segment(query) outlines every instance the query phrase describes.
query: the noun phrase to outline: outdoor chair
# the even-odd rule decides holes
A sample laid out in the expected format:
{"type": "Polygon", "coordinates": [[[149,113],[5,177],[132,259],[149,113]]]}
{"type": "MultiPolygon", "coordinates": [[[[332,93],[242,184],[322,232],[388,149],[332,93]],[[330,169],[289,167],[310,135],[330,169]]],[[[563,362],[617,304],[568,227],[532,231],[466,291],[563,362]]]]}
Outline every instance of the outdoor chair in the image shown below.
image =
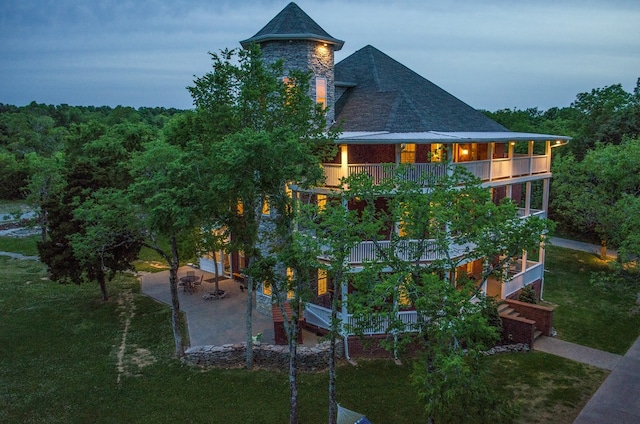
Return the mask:
{"type": "Polygon", "coordinates": [[[201,286],[204,276],[204,274],[202,274],[200,279],[194,281],[193,286],[194,290],[197,290],[199,286],[201,286]]]}

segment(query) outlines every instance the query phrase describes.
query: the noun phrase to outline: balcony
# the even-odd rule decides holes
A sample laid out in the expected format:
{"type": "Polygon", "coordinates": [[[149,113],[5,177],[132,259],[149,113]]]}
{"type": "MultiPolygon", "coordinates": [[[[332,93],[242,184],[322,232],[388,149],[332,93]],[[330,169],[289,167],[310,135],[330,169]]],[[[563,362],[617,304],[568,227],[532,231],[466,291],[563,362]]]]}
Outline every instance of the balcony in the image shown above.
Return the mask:
{"type": "MultiPolygon", "coordinates": [[[[462,167],[485,182],[546,173],[550,172],[550,166],[549,155],[516,155],[516,157],[466,162],[457,162],[452,165],[462,167]]],[[[365,173],[371,177],[376,185],[384,179],[392,176],[395,166],[386,164],[349,164],[345,166],[338,164],[323,164],[324,172],[326,180],[325,185],[329,187],[340,187],[340,179],[354,174],[365,173]]],[[[408,164],[407,178],[413,181],[420,182],[426,185],[431,181],[445,175],[447,171],[445,165],[441,163],[418,163],[416,164],[408,164]]]]}
{"type": "MultiPolygon", "coordinates": [[[[349,265],[355,266],[360,265],[366,262],[377,262],[383,260],[386,253],[404,261],[409,261],[413,262],[417,261],[422,264],[445,258],[445,253],[438,250],[435,240],[405,240],[393,243],[388,240],[375,241],[364,241],[360,243],[352,249],[347,260],[349,265]]],[[[460,245],[453,243],[450,247],[449,255],[453,257],[457,257],[473,249],[473,245],[469,244],[460,245]]],[[[328,261],[332,259],[328,255],[321,253],[318,259],[328,261]]]]}

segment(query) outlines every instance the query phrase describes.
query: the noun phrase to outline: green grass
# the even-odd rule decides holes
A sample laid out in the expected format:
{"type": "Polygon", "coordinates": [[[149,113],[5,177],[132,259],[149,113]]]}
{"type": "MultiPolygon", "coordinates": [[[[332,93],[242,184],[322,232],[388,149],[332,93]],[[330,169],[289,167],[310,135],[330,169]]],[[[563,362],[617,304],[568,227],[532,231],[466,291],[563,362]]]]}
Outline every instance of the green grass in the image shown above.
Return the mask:
{"type": "Polygon", "coordinates": [[[623,355],[637,338],[640,332],[640,315],[636,301],[640,285],[632,285],[621,282],[612,282],[598,277],[592,282],[593,273],[608,273],[607,264],[593,254],[550,246],[547,252],[544,299],[554,305],[554,325],[560,339],[623,355]]]}
{"type": "Polygon", "coordinates": [[[0,237],[0,251],[4,251],[18,253],[28,256],[38,256],[38,252],[36,243],[41,238],[37,235],[26,237],[14,238],[16,237],[0,237]]]}
{"type": "MultiPolygon", "coordinates": [[[[102,303],[97,284],[61,285],[47,280],[44,265],[34,262],[0,257],[0,368],[0,422],[49,423],[183,422],[276,423],[287,422],[289,409],[288,376],[284,372],[203,369],[187,366],[174,359],[169,308],[140,294],[139,285],[134,278],[121,276],[107,285],[112,300],[102,303]],[[127,311],[134,312],[126,339],[122,374],[117,367],[127,311]]],[[[638,335],[637,318],[628,314],[636,295],[629,286],[603,287],[589,283],[589,274],[605,266],[592,255],[585,255],[559,248],[550,248],[547,257],[550,271],[546,276],[545,298],[557,303],[555,325],[562,338],[583,343],[588,339],[611,347],[614,339],[623,351],[638,335]],[[625,304],[616,309],[615,319],[603,325],[597,317],[620,301],[625,304]],[[627,328],[624,320],[636,323],[627,328]]],[[[606,372],[560,358],[537,353],[498,355],[487,359],[492,370],[492,377],[488,383],[496,390],[507,390],[519,405],[522,413],[519,423],[549,422],[570,423],[606,376],[606,372]]],[[[423,420],[422,409],[416,400],[410,382],[411,366],[397,366],[389,361],[360,361],[359,366],[343,365],[338,370],[338,398],[343,406],[365,413],[375,423],[412,423],[423,420]]],[[[327,373],[300,374],[299,391],[300,423],[327,422],[327,373]]]]}
{"type": "Polygon", "coordinates": [[[606,371],[554,356],[539,352],[524,354],[502,354],[490,358],[490,366],[492,379],[489,384],[493,386],[494,390],[506,390],[516,402],[521,414],[519,423],[572,423],[580,411],[608,374],[606,371]]]}

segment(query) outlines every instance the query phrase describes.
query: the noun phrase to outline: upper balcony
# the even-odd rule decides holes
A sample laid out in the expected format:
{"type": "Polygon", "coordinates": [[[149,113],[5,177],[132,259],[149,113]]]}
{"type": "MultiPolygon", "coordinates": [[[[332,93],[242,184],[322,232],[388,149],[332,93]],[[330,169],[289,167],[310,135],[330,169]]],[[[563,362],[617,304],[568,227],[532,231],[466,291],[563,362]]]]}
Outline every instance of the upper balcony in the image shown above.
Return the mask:
{"type": "MultiPolygon", "coordinates": [[[[323,164],[327,187],[339,187],[341,179],[354,174],[365,173],[371,176],[375,184],[391,176],[396,165],[403,164],[409,167],[408,178],[425,184],[445,175],[447,168],[444,162],[449,161],[455,167],[462,167],[485,183],[496,182],[506,182],[510,179],[523,179],[541,177],[550,174],[552,142],[548,139],[544,141],[539,140],[502,142],[426,143],[428,144],[397,143],[357,144],[353,142],[341,144],[339,153],[333,162],[323,164]]],[[[554,145],[561,145],[563,141],[557,140],[554,145]]]]}

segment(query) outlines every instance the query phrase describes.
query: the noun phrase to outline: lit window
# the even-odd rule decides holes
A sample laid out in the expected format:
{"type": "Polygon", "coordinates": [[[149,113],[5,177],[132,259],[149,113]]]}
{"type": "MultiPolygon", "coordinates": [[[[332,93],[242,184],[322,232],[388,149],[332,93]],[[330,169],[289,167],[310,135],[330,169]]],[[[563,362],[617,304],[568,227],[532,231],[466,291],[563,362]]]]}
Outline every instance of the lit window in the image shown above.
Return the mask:
{"type": "Polygon", "coordinates": [[[412,143],[402,144],[401,157],[401,163],[415,163],[416,151],[416,144],[412,143]]]}
{"type": "Polygon", "coordinates": [[[318,296],[327,294],[328,290],[327,283],[327,274],[326,270],[320,269],[318,269],[317,284],[317,292],[318,296]]]}
{"type": "Polygon", "coordinates": [[[441,162],[443,161],[444,153],[444,146],[441,144],[431,144],[430,159],[429,161],[433,163],[441,162]]]}
{"type": "Polygon", "coordinates": [[[270,212],[269,199],[267,198],[266,197],[263,203],[262,212],[263,215],[270,215],[270,212]]]}
{"type": "MultiPolygon", "coordinates": [[[[290,288],[291,287],[293,286],[294,274],[293,270],[291,268],[287,268],[287,277],[289,284],[290,288]]],[[[292,299],[294,296],[294,292],[291,288],[289,291],[288,289],[287,297],[288,299],[292,299]]]]}
{"type": "Polygon", "coordinates": [[[327,82],[326,78],[320,77],[316,77],[316,103],[326,107],[327,103],[327,82]]]}
{"type": "Polygon", "coordinates": [[[270,284],[264,283],[263,286],[263,294],[266,296],[271,296],[272,294],[272,289],[270,284]]]}
{"type": "Polygon", "coordinates": [[[317,197],[317,206],[319,211],[324,211],[326,207],[327,199],[327,195],[318,194],[317,197]]]}

